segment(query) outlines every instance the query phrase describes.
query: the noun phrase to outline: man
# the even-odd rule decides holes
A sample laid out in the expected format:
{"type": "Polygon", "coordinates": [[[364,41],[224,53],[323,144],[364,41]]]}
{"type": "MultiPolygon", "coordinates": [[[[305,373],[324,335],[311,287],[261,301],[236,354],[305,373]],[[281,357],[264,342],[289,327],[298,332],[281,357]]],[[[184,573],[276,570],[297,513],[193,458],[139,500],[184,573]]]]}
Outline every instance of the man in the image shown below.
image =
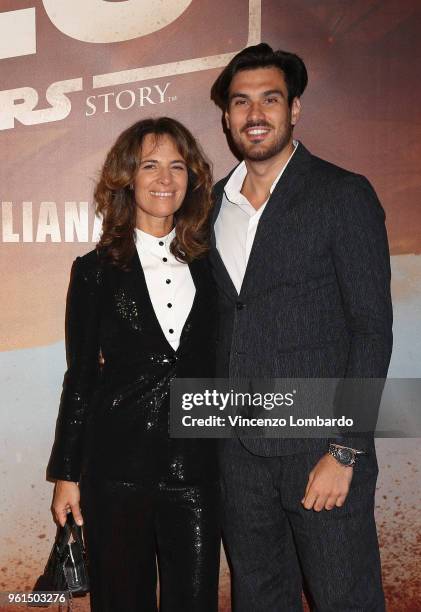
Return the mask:
{"type": "MultiPolygon", "coordinates": [[[[301,114],[300,97],[307,84],[307,71],[301,59],[292,53],[277,51],[262,43],[239,52],[221,74],[212,88],[213,98],[221,105],[232,145],[243,159],[233,172],[215,186],[215,206],[211,258],[219,291],[220,329],[218,344],[218,376],[251,378],[383,378],[387,373],[392,344],[389,254],[382,207],[367,180],[313,156],[302,144],[293,140],[293,130],[301,114]]],[[[376,612],[384,610],[379,553],[374,516],[374,498],[377,470],[373,436],[344,436],[333,439],[230,439],[220,445],[226,547],[232,568],[234,610],[241,612],[294,612],[302,609],[301,592],[304,587],[314,610],[321,612],[376,612]]]]}

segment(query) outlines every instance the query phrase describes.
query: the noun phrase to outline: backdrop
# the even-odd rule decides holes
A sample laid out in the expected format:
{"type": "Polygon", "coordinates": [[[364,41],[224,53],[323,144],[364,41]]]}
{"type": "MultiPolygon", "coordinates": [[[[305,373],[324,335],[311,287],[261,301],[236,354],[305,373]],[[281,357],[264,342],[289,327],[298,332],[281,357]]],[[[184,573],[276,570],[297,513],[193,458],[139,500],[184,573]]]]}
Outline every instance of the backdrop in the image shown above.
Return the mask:
{"type": "MultiPolygon", "coordinates": [[[[399,377],[421,376],[421,180],[419,170],[421,151],[421,82],[417,75],[421,56],[421,7],[418,0],[175,0],[164,2],[141,0],[2,0],[0,12],[0,61],[1,281],[0,285],[1,321],[0,381],[1,385],[0,449],[1,496],[0,519],[0,590],[29,590],[42,568],[56,531],[49,511],[53,486],[45,481],[45,469],[51,446],[65,361],[63,338],[65,299],[72,259],[92,249],[98,232],[92,208],[92,189],[106,152],[122,130],[141,117],[164,115],[176,117],[193,130],[214,164],[215,179],[224,175],[234,163],[221,128],[221,113],[210,100],[209,89],[221,68],[242,47],[262,41],[300,54],[309,68],[309,86],[302,99],[303,113],[295,135],[315,154],[369,177],[385,207],[392,254],[395,344],[390,374],[399,377]]],[[[388,607],[393,612],[420,610],[420,570],[416,563],[421,533],[421,521],[417,506],[419,440],[379,440],[380,475],[377,496],[377,515],[388,607]]],[[[229,575],[224,561],[221,571],[221,612],[229,611],[229,575]]],[[[85,600],[76,609],[88,609],[85,600]]]]}

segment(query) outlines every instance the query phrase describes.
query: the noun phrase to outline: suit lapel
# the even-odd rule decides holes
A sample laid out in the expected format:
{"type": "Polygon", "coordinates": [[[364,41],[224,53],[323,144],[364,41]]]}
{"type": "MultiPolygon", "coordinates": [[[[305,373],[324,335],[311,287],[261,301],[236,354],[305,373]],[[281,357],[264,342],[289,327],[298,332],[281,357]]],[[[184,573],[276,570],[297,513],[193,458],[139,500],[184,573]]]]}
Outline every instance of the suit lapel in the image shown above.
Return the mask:
{"type": "Polygon", "coordinates": [[[297,149],[277,184],[266,205],[259,222],[243,280],[240,293],[240,297],[245,297],[251,292],[256,293],[256,280],[259,276],[259,266],[261,263],[261,254],[273,238],[274,219],[278,220],[287,214],[296,203],[297,201],[294,197],[299,190],[302,184],[303,175],[307,173],[309,165],[311,162],[311,155],[304,146],[300,143],[297,149]]]}
{"type": "Polygon", "coordinates": [[[237,291],[217,249],[216,242],[215,232],[214,228],[216,220],[220,211],[225,186],[235,169],[235,167],[228,175],[215,186],[213,194],[214,204],[212,213],[211,230],[211,248],[209,256],[214,272],[215,279],[219,287],[230,298],[235,300],[239,297],[237,291]]]}
{"type": "Polygon", "coordinates": [[[229,297],[233,299],[237,299],[238,295],[237,291],[229,274],[223,262],[218,250],[214,247],[211,251],[209,255],[214,272],[215,279],[218,285],[223,292],[229,297]]]}
{"type": "Polygon", "coordinates": [[[196,294],[201,290],[203,278],[202,274],[202,270],[201,266],[202,262],[200,259],[196,259],[189,263],[188,265],[192,278],[194,284],[196,289],[196,294]]]}
{"type": "Polygon", "coordinates": [[[196,259],[188,264],[191,276],[196,289],[192,305],[189,313],[184,323],[180,338],[180,343],[177,351],[178,353],[186,343],[190,335],[191,329],[197,317],[197,313],[200,313],[200,305],[206,294],[207,284],[206,272],[203,261],[200,259],[196,259]]]}
{"type": "Polygon", "coordinates": [[[145,296],[153,323],[156,331],[156,338],[160,339],[163,349],[172,353],[178,353],[185,342],[191,326],[190,325],[198,306],[201,294],[205,289],[206,278],[202,267],[203,263],[201,260],[195,260],[188,264],[189,268],[196,291],[190,311],[184,323],[180,338],[180,344],[175,352],[173,348],[166,338],[156,315],[147,286],[145,275],[140,260],[137,250],[136,249],[131,262],[130,271],[123,273],[131,276],[127,279],[130,285],[134,287],[135,293],[138,297],[140,305],[143,296],[145,296]]]}

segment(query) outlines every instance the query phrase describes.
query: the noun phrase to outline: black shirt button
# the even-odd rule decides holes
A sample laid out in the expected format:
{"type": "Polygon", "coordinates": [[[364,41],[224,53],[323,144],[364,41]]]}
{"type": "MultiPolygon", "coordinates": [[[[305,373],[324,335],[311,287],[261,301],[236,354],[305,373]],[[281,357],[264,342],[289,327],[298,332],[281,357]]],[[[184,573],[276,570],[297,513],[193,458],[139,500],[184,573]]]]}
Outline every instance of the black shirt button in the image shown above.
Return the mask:
{"type": "Polygon", "coordinates": [[[164,242],[163,241],[159,241],[159,245],[162,246],[164,246],[164,242]]]}
{"type": "Polygon", "coordinates": [[[236,309],[238,310],[242,310],[245,306],[245,304],[241,302],[236,302],[236,309]]]}
{"type": "Polygon", "coordinates": [[[171,302],[170,304],[169,302],[167,305],[168,308],[171,308],[172,306],[171,302]]]}
{"type": "Polygon", "coordinates": [[[163,260],[163,262],[167,262],[168,261],[166,257],[164,257],[163,260]]]}
{"type": "Polygon", "coordinates": [[[171,280],[170,279],[166,279],[166,283],[169,284],[171,283],[171,280]]]}
{"type": "Polygon", "coordinates": [[[175,332],[174,331],[173,329],[169,329],[169,333],[171,334],[175,332]]]}

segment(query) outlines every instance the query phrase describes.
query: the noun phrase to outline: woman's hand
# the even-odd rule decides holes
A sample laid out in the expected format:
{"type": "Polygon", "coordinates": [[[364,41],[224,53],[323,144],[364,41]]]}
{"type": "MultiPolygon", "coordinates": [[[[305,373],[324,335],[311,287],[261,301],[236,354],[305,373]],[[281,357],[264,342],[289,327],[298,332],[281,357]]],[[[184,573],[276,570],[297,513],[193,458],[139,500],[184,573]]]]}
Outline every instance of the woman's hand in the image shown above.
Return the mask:
{"type": "Polygon", "coordinates": [[[72,512],[76,524],[81,525],[83,524],[83,520],[80,508],[80,492],[78,484],[75,482],[61,480],[57,480],[55,487],[52,505],[52,511],[55,520],[63,527],[66,522],[68,510],[72,512]]]}

